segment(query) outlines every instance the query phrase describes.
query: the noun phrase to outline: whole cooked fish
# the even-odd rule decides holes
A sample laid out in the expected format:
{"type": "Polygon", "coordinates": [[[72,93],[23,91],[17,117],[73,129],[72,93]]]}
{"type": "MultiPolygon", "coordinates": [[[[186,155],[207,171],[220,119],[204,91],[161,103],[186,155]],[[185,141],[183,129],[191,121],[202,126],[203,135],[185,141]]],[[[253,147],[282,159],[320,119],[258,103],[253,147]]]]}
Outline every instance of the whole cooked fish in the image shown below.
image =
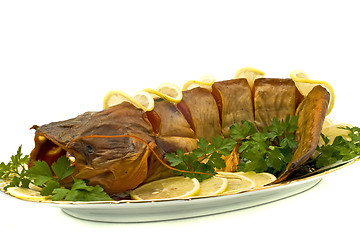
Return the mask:
{"type": "Polygon", "coordinates": [[[208,140],[217,135],[229,137],[229,127],[244,120],[252,122],[260,129],[271,124],[271,120],[275,117],[281,120],[290,114],[299,116],[298,123],[299,127],[296,133],[299,144],[293,158],[286,169],[280,176],[277,181],[285,181],[289,175],[307,160],[315,150],[328,106],[330,96],[326,89],[318,85],[306,96],[302,96],[291,79],[262,78],[255,80],[254,87],[250,87],[246,79],[235,79],[217,82],[213,85],[211,90],[200,88],[196,88],[183,92],[183,98],[180,103],[175,104],[162,100],[156,100],[153,111],[145,112],[126,102],[98,112],[87,112],[72,119],[32,127],[35,129],[35,147],[31,153],[29,163],[30,168],[38,160],[45,161],[50,165],[62,155],[68,155],[73,161],[75,168],[73,177],[89,180],[90,185],[100,184],[109,195],[130,190],[145,182],[173,175],[173,171],[165,166],[157,157],[163,158],[164,154],[180,149],[186,152],[190,151],[196,147],[197,140],[202,137],[208,140]]]}

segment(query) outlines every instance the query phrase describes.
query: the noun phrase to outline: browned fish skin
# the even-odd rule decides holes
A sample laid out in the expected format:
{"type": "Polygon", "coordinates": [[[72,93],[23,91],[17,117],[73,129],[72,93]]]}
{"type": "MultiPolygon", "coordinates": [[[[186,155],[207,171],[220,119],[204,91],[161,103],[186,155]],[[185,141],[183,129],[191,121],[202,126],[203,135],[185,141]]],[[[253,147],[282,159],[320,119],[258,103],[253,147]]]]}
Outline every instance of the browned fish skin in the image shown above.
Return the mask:
{"type": "Polygon", "coordinates": [[[297,109],[296,115],[298,115],[298,129],[296,133],[298,143],[298,147],[295,152],[285,171],[280,175],[276,182],[282,182],[296,169],[307,161],[315,151],[318,144],[322,127],[327,111],[330,98],[330,95],[326,89],[319,85],[314,87],[310,93],[306,96],[304,100],[297,109]]]}
{"type": "Polygon", "coordinates": [[[215,101],[211,93],[207,90],[203,88],[196,88],[183,92],[183,101],[186,105],[190,111],[191,117],[193,121],[196,138],[202,137],[209,141],[211,140],[211,138],[221,134],[221,130],[219,114],[217,106],[215,101]]]}
{"type": "Polygon", "coordinates": [[[230,127],[235,123],[241,123],[241,121],[246,120],[254,123],[254,115],[253,102],[251,90],[247,80],[243,78],[241,79],[236,79],[225,81],[215,82],[213,86],[213,94],[218,104],[220,114],[222,133],[224,137],[230,137],[230,127]]]}
{"type": "Polygon", "coordinates": [[[295,114],[296,100],[296,88],[295,84],[292,79],[285,79],[263,78],[255,79],[253,93],[254,91],[254,104],[255,120],[256,126],[260,129],[271,124],[272,119],[275,118],[281,120],[285,119],[288,114],[292,116],[295,114]]]}
{"type": "Polygon", "coordinates": [[[156,135],[156,142],[158,145],[165,153],[174,152],[178,149],[183,151],[188,152],[195,148],[197,143],[197,139],[195,138],[195,134],[193,130],[183,115],[176,106],[176,105],[167,101],[163,100],[157,100],[153,111],[158,117],[157,122],[152,122],[153,125],[159,125],[155,128],[159,129],[156,135]]]}

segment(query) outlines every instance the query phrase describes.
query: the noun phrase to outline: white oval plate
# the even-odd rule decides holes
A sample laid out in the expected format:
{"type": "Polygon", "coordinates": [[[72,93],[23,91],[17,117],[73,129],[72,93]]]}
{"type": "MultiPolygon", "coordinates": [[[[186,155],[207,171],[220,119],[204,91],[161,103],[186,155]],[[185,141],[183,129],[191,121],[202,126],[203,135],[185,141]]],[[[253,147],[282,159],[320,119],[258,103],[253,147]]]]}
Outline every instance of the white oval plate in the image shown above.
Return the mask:
{"type": "Polygon", "coordinates": [[[64,204],[58,205],[64,212],[74,217],[95,221],[116,222],[142,222],[168,220],[185,218],[202,216],[226,212],[250,207],[278,200],[304,191],[312,187],[322,180],[320,178],[316,178],[271,188],[264,189],[230,195],[201,198],[146,202],[130,202],[118,204],[101,203],[97,204],[88,204],[80,205],[64,204]]]}
{"type": "Polygon", "coordinates": [[[57,202],[53,201],[41,202],[36,204],[45,204],[60,208],[67,214],[77,218],[95,221],[110,222],[143,222],[169,220],[202,216],[238,210],[263,204],[282,199],[305,191],[311,188],[321,181],[325,175],[349,165],[360,159],[355,159],[343,165],[339,166],[318,174],[290,182],[277,184],[266,186],[260,189],[255,189],[237,194],[218,196],[197,198],[149,201],[129,200],[102,202],[69,202],[61,201],[57,202]]]}

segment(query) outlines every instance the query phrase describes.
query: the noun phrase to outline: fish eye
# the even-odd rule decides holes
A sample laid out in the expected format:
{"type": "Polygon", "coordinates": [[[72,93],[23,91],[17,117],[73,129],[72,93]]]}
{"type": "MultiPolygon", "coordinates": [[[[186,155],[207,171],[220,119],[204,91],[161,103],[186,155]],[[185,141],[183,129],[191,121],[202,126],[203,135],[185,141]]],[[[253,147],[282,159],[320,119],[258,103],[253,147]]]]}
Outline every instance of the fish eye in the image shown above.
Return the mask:
{"type": "Polygon", "coordinates": [[[92,152],[93,154],[94,150],[92,146],[90,145],[86,145],[86,151],[91,154],[92,152]]]}

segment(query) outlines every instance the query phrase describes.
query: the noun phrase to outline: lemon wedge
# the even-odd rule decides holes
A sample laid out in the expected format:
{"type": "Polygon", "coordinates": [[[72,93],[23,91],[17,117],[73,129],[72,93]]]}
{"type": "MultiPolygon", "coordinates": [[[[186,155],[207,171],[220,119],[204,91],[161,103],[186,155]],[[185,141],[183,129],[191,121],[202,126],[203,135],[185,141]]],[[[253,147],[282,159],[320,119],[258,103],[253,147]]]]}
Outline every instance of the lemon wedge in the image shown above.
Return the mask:
{"type": "Polygon", "coordinates": [[[255,183],[255,188],[261,187],[273,182],[276,180],[276,177],[272,174],[264,172],[262,173],[257,173],[253,171],[249,171],[251,172],[237,172],[236,174],[247,177],[255,183]]]}
{"type": "Polygon", "coordinates": [[[200,80],[190,80],[184,84],[182,90],[185,91],[195,88],[200,87],[208,89],[212,89],[211,88],[215,81],[215,79],[213,76],[209,75],[206,75],[202,77],[201,76],[200,80]]]}
{"type": "Polygon", "coordinates": [[[252,90],[254,83],[254,82],[256,79],[264,77],[265,73],[257,69],[250,67],[246,67],[238,70],[237,71],[235,74],[235,79],[240,78],[246,78],[248,81],[249,85],[252,90]]]}
{"type": "Polygon", "coordinates": [[[251,180],[247,177],[240,175],[236,173],[228,172],[218,172],[218,174],[216,176],[224,178],[227,178],[228,182],[228,186],[226,190],[222,193],[225,194],[233,194],[249,190],[255,187],[256,186],[255,182],[251,180]]]}
{"type": "Polygon", "coordinates": [[[134,97],[132,97],[124,92],[117,90],[112,90],[107,93],[104,98],[103,103],[103,108],[106,109],[112,106],[117,105],[125,101],[129,102],[135,106],[144,110],[145,111],[151,111],[154,107],[154,101],[150,94],[146,92],[140,92],[136,93],[134,97]]]}
{"type": "Polygon", "coordinates": [[[200,190],[200,184],[198,180],[194,178],[192,179],[180,176],[176,177],[167,178],[147,183],[141,186],[130,192],[131,198],[137,200],[145,200],[166,199],[178,199],[190,197],[196,195],[200,190]]]}
{"type": "Polygon", "coordinates": [[[200,190],[197,196],[214,196],[223,193],[227,189],[228,185],[228,180],[225,178],[215,177],[211,177],[211,178],[204,180],[200,183],[200,190]]]}
{"type": "Polygon", "coordinates": [[[149,93],[155,98],[159,97],[164,99],[170,102],[175,103],[179,103],[182,99],[182,90],[175,85],[170,83],[163,83],[165,84],[161,84],[156,90],[149,88],[144,89],[143,91],[149,93]]]}
{"type": "Polygon", "coordinates": [[[296,70],[292,72],[291,71],[290,76],[294,81],[296,85],[296,86],[302,95],[306,96],[312,89],[314,87],[317,85],[321,85],[327,89],[330,94],[330,100],[327,115],[332,111],[334,105],[335,95],[334,91],[332,87],[329,83],[325,81],[311,80],[307,74],[304,71],[300,70],[296,70]]]}
{"type": "Polygon", "coordinates": [[[32,190],[32,189],[16,187],[11,187],[7,188],[7,193],[17,198],[23,199],[24,200],[39,201],[43,201],[49,199],[49,197],[45,196],[41,196],[39,191],[32,190]]]}

